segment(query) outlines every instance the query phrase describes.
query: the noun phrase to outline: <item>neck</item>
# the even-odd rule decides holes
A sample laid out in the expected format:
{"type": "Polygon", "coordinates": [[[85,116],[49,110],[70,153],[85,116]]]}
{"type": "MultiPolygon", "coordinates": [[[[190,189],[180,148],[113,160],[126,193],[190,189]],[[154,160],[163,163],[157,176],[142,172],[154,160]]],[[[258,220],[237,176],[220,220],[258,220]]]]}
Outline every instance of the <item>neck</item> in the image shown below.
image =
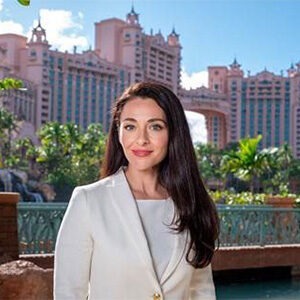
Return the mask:
{"type": "Polygon", "coordinates": [[[136,199],[164,199],[168,197],[168,193],[161,185],[158,181],[158,175],[157,170],[151,169],[153,170],[141,171],[133,169],[128,166],[125,172],[126,177],[130,187],[133,194],[136,199]]]}

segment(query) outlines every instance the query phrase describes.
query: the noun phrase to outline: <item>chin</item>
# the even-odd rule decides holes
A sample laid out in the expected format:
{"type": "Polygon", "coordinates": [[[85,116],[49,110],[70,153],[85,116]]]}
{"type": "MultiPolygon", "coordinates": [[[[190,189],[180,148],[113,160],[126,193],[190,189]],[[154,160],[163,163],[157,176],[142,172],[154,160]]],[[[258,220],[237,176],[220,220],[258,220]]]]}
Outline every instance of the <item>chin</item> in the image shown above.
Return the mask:
{"type": "Polygon", "coordinates": [[[133,170],[139,171],[141,172],[152,171],[157,169],[158,165],[159,164],[150,164],[135,162],[130,163],[129,161],[129,164],[133,170]]]}

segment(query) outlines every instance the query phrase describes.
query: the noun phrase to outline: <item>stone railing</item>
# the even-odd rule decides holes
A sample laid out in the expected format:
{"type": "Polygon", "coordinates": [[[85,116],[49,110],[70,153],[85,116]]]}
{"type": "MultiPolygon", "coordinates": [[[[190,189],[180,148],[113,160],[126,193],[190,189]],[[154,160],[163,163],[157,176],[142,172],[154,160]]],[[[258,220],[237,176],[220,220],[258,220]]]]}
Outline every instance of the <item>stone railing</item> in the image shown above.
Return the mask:
{"type": "MultiPolygon", "coordinates": [[[[276,208],[269,206],[249,206],[219,205],[218,210],[220,218],[220,247],[255,246],[293,244],[300,244],[300,209],[292,208],[276,208]]],[[[19,254],[34,254],[53,253],[57,234],[63,216],[66,209],[67,203],[35,204],[23,203],[19,203],[18,210],[19,254]]]]}

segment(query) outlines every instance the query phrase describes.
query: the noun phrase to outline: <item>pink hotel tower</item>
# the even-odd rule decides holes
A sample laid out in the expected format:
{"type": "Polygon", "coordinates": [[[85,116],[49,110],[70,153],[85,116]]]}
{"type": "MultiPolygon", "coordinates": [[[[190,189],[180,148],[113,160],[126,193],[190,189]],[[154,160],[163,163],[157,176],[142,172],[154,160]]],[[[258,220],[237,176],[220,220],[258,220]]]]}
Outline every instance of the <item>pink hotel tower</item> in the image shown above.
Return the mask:
{"type": "Polygon", "coordinates": [[[205,116],[209,142],[221,148],[227,144],[248,136],[253,137],[259,134],[263,135],[262,147],[278,146],[286,142],[291,146],[295,157],[300,158],[300,64],[290,67],[286,76],[274,74],[265,70],[253,76],[249,74],[245,77],[242,69],[236,60],[229,66],[208,66],[209,80],[208,87],[186,90],[180,86],[181,56],[181,47],[178,34],[173,30],[165,40],[161,33],[145,34],[139,22],[138,14],[132,8],[125,21],[115,18],[105,20],[95,23],[95,49],[77,53],[75,46],[73,53],[61,52],[52,49],[46,38],[46,32],[40,23],[33,29],[31,39],[15,34],[0,34],[0,78],[8,76],[23,79],[26,90],[11,91],[0,95],[0,105],[4,105],[23,119],[32,124],[35,130],[48,121],[56,120],[62,123],[74,122],[85,128],[91,123],[100,122],[106,132],[110,122],[110,112],[112,104],[125,87],[132,83],[145,80],[158,82],[167,86],[180,96],[185,109],[201,113],[205,116]]]}

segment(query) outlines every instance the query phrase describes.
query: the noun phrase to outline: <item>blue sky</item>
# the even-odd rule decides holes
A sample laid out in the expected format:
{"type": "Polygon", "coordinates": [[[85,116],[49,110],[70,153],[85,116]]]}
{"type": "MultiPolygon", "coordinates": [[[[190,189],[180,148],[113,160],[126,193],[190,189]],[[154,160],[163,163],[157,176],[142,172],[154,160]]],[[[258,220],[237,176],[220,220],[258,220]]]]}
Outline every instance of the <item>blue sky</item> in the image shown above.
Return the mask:
{"type": "Polygon", "coordinates": [[[54,48],[71,50],[75,44],[81,49],[86,49],[90,46],[94,48],[94,23],[104,19],[114,17],[124,19],[133,4],[136,12],[139,13],[140,21],[145,33],[150,33],[151,28],[155,34],[160,30],[164,36],[170,33],[174,26],[179,35],[182,46],[182,77],[183,85],[188,88],[207,84],[207,66],[212,65],[229,65],[236,57],[246,74],[249,70],[253,75],[265,68],[279,75],[282,69],[285,72],[292,62],[297,64],[300,60],[300,0],[189,0],[129,0],[87,0],[83,1],[73,0],[31,0],[31,7],[21,7],[16,0],[0,0],[0,33],[6,33],[10,32],[27,35],[37,20],[40,13],[42,24],[46,29],[49,42],[54,48]]]}

